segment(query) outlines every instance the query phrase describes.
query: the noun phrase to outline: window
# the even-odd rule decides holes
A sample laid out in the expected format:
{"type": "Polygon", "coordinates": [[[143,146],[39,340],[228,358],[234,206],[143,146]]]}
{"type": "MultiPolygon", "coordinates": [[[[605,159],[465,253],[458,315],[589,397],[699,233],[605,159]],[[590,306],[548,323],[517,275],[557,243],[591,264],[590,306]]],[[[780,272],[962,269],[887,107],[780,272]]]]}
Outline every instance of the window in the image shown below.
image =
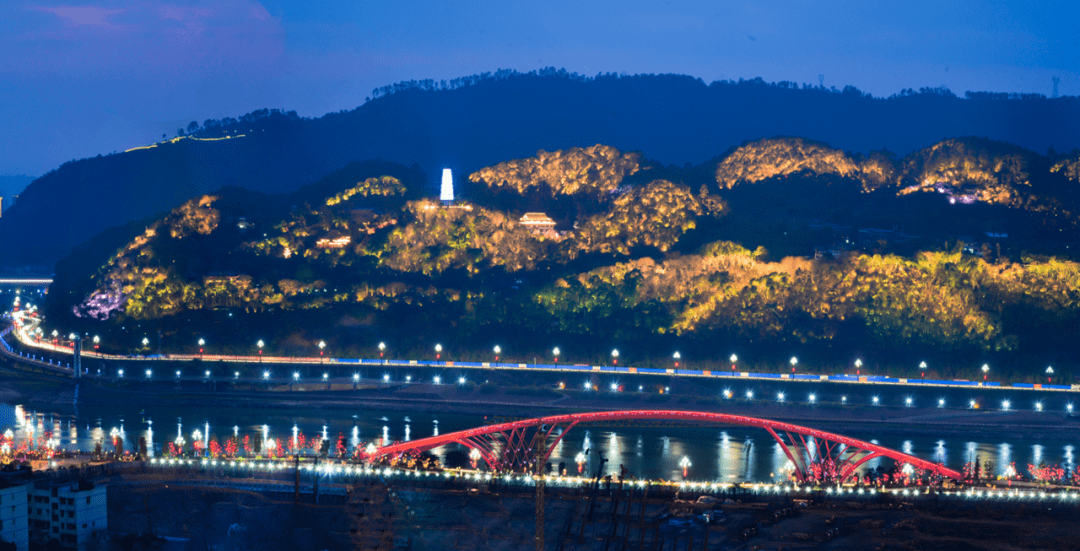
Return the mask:
{"type": "Polygon", "coordinates": [[[87,528],[87,524],[85,523],[83,523],[82,526],[83,529],[87,528]]]}

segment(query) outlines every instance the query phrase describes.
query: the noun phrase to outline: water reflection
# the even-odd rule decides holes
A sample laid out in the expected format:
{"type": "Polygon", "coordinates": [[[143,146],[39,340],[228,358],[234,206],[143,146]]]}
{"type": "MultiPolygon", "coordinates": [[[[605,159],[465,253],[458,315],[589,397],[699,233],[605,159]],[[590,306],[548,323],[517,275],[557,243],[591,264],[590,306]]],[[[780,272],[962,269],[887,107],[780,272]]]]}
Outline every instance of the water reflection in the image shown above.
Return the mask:
{"type": "Polygon", "coordinates": [[[932,460],[937,463],[948,464],[948,455],[946,449],[944,440],[938,440],[935,444],[934,453],[932,457],[932,460]]]}
{"type": "Polygon", "coordinates": [[[997,464],[993,467],[996,467],[996,471],[984,461],[983,466],[989,475],[994,475],[1005,474],[1010,466],[1014,461],[1012,454],[1012,445],[1008,443],[1002,443],[998,445],[999,450],[997,464]]]}
{"type": "MultiPolygon", "coordinates": [[[[151,411],[91,408],[79,415],[31,411],[21,406],[0,405],[0,433],[10,429],[17,439],[45,442],[45,434],[57,439],[61,448],[92,451],[97,443],[110,450],[113,436],[128,450],[133,450],[130,439],[145,438],[149,454],[158,455],[175,437],[155,434],[153,419],[175,421],[177,440],[197,428],[204,447],[214,440],[224,447],[223,437],[250,438],[252,452],[273,445],[276,438],[297,444],[301,433],[325,439],[332,450],[340,435],[349,453],[368,444],[373,438],[378,446],[438,435],[483,425],[481,416],[379,412],[290,412],[284,415],[273,410],[186,410],[174,407],[151,411]],[[198,414],[193,428],[190,416],[198,414]]],[[[790,468],[790,461],[780,446],[763,431],[742,427],[633,427],[599,428],[578,426],[553,446],[549,460],[553,468],[564,462],[568,472],[576,472],[578,454],[585,454],[584,471],[595,475],[602,457],[605,461],[601,474],[618,474],[622,465],[630,475],[679,480],[684,477],[679,462],[685,455],[691,463],[687,477],[696,480],[713,480],[729,482],[772,480],[790,468]],[[757,453],[761,443],[767,444],[762,453],[757,453]]],[[[1057,465],[1075,469],[1075,442],[1065,438],[1020,438],[1005,434],[977,439],[953,437],[847,433],[854,438],[861,438],[961,470],[965,462],[978,460],[984,468],[1000,475],[1015,461],[1018,471],[1027,472],[1027,463],[1057,465]]],[[[431,451],[443,461],[453,452],[469,451],[454,443],[431,451]]],[[[876,458],[863,465],[859,471],[893,465],[890,459],[876,458]]],[[[822,442],[809,438],[804,453],[813,453],[822,442]]],[[[832,455],[844,453],[844,446],[837,446],[832,455]]],[[[552,435],[561,436],[561,428],[552,435]]]]}

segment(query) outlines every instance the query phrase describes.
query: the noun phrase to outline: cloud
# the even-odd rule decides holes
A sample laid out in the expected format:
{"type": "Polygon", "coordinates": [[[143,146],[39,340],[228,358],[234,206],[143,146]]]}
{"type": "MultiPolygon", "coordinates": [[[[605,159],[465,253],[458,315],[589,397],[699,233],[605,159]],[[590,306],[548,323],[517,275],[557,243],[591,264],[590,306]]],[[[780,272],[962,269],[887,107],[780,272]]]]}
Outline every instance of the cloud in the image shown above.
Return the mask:
{"type": "Polygon", "coordinates": [[[0,59],[0,75],[75,75],[93,73],[128,79],[138,75],[150,79],[183,73],[196,78],[218,68],[228,73],[246,70],[249,64],[263,67],[275,63],[285,48],[285,35],[281,20],[274,17],[255,0],[143,0],[133,3],[119,3],[97,0],[91,5],[65,5],[8,9],[0,8],[0,17],[10,17],[16,24],[6,36],[0,29],[0,49],[13,54],[0,59]]]}
{"type": "Polygon", "coordinates": [[[96,6],[56,6],[54,7],[34,7],[30,9],[52,14],[64,20],[66,24],[77,26],[84,26],[106,28],[116,28],[120,26],[111,20],[112,16],[125,12],[125,9],[112,9],[96,6]]]}

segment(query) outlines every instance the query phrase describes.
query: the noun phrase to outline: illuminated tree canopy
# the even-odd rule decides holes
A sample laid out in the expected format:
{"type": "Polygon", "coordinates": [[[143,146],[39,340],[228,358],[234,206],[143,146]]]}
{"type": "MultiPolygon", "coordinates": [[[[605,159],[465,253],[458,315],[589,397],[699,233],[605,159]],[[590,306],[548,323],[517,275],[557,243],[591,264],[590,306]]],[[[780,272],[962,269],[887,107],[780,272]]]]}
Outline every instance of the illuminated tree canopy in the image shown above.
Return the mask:
{"type": "MultiPolygon", "coordinates": [[[[725,219],[741,213],[730,203],[740,190],[762,189],[791,181],[795,185],[848,186],[856,198],[881,198],[885,214],[916,199],[974,197],[970,203],[1003,209],[1071,216],[1039,183],[1038,170],[1075,179],[1076,160],[1040,161],[1036,154],[983,140],[947,140],[897,161],[886,151],[860,157],[800,138],[777,138],[746,144],[701,172],[660,166],[606,145],[549,152],[473,172],[471,183],[528,201],[545,185],[553,192],[536,200],[566,213],[556,229],[536,230],[523,223],[521,210],[502,207],[478,193],[478,202],[411,199],[401,179],[388,175],[353,179],[312,201],[290,207],[287,215],[246,234],[216,208],[217,195],[188,200],[128,242],[92,276],[94,289],[67,308],[83,319],[124,321],[158,319],[198,310],[237,309],[254,313],[359,307],[370,316],[404,316],[419,323],[452,325],[478,330],[510,324],[530,331],[590,335],[600,330],[620,337],[737,335],[752,341],[830,342],[855,328],[883,342],[928,344],[945,349],[1013,350],[1025,329],[1017,316],[1034,316],[1045,326],[1069,324],[1080,316],[1080,265],[1064,256],[1011,253],[985,244],[978,252],[956,239],[902,253],[880,249],[887,240],[874,237],[867,246],[844,246],[836,256],[784,255],[775,258],[760,244],[725,239],[725,219]],[[582,209],[565,207],[580,196],[590,196],[582,209]]],[[[764,215],[763,227],[788,236],[787,212],[764,215]]],[[[771,203],[756,199],[748,203],[768,214],[771,203]]],[[[814,222],[817,227],[844,227],[842,222],[814,222]]],[[[844,203],[832,211],[836,217],[853,207],[844,203]]],[[[817,231],[804,224],[798,232],[817,231]]]]}

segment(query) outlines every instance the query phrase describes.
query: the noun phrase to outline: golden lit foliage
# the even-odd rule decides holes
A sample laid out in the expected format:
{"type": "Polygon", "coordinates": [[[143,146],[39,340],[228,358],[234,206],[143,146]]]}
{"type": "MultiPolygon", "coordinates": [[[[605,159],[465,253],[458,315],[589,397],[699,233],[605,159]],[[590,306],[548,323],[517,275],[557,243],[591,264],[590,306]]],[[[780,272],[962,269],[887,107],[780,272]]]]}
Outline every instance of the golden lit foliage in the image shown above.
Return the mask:
{"type": "Polygon", "coordinates": [[[582,223],[574,233],[574,239],[565,243],[572,248],[571,255],[576,251],[629,254],[631,248],[641,246],[653,247],[666,252],[684,233],[696,226],[696,217],[707,214],[720,215],[724,206],[718,198],[711,196],[703,189],[703,195],[695,196],[688,187],[663,180],[655,180],[644,186],[635,188],[617,197],[607,212],[593,216],[582,223]]]}
{"type": "Polygon", "coordinates": [[[137,318],[157,317],[178,312],[185,308],[186,301],[198,300],[200,286],[186,281],[175,273],[171,266],[161,267],[156,259],[154,246],[165,232],[172,239],[179,240],[193,233],[206,235],[216,229],[220,221],[220,212],[211,207],[217,196],[203,196],[188,201],[148,227],[112,258],[95,279],[99,282],[98,292],[105,292],[109,289],[117,289],[123,298],[123,310],[127,315],[137,318]]]}
{"type": "Polygon", "coordinates": [[[1080,182],[1080,158],[1070,159],[1060,161],[1056,163],[1051,167],[1050,172],[1063,174],[1067,178],[1075,182],[1080,182]]]}
{"type": "MultiPolygon", "coordinates": [[[[889,342],[1006,350],[1017,345],[1001,320],[1010,308],[1032,311],[1049,320],[1068,320],[1080,313],[1080,264],[1051,258],[992,263],[959,253],[921,253],[913,258],[852,254],[838,261],[818,262],[795,256],[769,263],[765,249],[751,251],[725,240],[706,244],[694,255],[668,252],[705,216],[721,215],[728,207],[704,185],[696,195],[687,185],[657,178],[644,185],[621,185],[624,177],[640,169],[638,156],[600,145],[550,153],[485,168],[469,179],[530,194],[545,182],[557,194],[595,193],[605,198],[580,217],[575,229],[554,240],[532,234],[514,215],[463,203],[448,207],[433,201],[409,202],[401,211],[385,214],[350,206],[355,198],[402,194],[405,187],[391,177],[371,178],[326,200],[324,206],[296,208],[271,236],[240,246],[263,257],[274,276],[210,275],[188,282],[172,264],[185,250],[176,243],[193,234],[209,235],[221,223],[211,195],[189,201],[152,225],[114,256],[96,279],[96,296],[122,295],[124,316],[139,319],[167,316],[187,309],[240,308],[251,311],[317,309],[357,303],[382,312],[395,307],[454,303],[467,311],[484,293],[437,288],[435,276],[457,269],[472,275],[490,269],[529,273],[541,285],[540,291],[518,290],[494,301],[527,309],[513,313],[508,305],[486,310],[486,323],[513,322],[589,335],[600,324],[618,325],[630,335],[646,332],[706,335],[711,331],[733,332],[754,339],[828,340],[852,323],[889,342]],[[588,253],[631,255],[640,247],[670,253],[662,262],[644,257],[544,281],[546,269],[565,270],[569,262],[588,253]],[[303,273],[336,278],[326,267],[355,264],[379,269],[357,280],[301,281],[303,273]],[[431,284],[415,284],[417,274],[433,277],[431,284]],[[397,274],[411,283],[392,281],[397,274]]],[[[854,158],[819,143],[794,138],[765,140],[742,146],[717,166],[716,177],[722,188],[805,172],[860,179],[867,191],[903,178],[916,183],[900,193],[932,190],[1026,208],[1049,208],[1029,191],[1027,153],[980,140],[949,140],[911,155],[900,167],[885,152],[854,158]]],[[[1053,169],[1075,179],[1080,161],[1058,163],[1053,169]]]]}
{"type": "Polygon", "coordinates": [[[164,221],[169,230],[171,236],[175,239],[180,239],[193,232],[204,235],[210,234],[220,224],[220,212],[212,208],[211,204],[219,198],[215,196],[202,196],[202,197],[188,201],[178,208],[173,210],[169,217],[164,221]]]}
{"type": "Polygon", "coordinates": [[[1024,304],[1058,320],[1073,315],[1080,306],[1080,263],[1051,260],[990,264],[978,258],[954,253],[922,253],[915,259],[875,255],[854,255],[840,262],[820,262],[790,257],[775,263],[764,262],[762,251],[753,253],[728,242],[716,242],[703,248],[702,254],[677,256],[659,263],[645,258],[597,269],[555,282],[536,294],[533,301],[568,330],[589,312],[616,315],[647,311],[650,321],[663,320],[647,329],[660,333],[692,334],[717,329],[734,331],[750,338],[788,338],[803,341],[833,338],[843,323],[863,324],[881,339],[895,342],[928,343],[945,347],[974,346],[987,349],[1014,348],[1017,337],[1003,333],[1000,311],[1003,306],[1024,304]]]}
{"type": "Polygon", "coordinates": [[[384,196],[404,194],[406,190],[405,186],[396,178],[389,176],[369,178],[353,187],[342,192],[326,200],[326,206],[334,206],[350,200],[354,196],[366,197],[371,196],[384,196]]]}
{"type": "Polygon", "coordinates": [[[457,205],[464,208],[442,208],[438,203],[427,201],[409,202],[406,209],[413,220],[392,230],[383,249],[378,253],[381,265],[403,272],[418,272],[429,275],[440,273],[449,269],[463,269],[473,274],[482,268],[501,267],[508,271],[531,270],[545,255],[547,243],[535,237],[514,218],[502,213],[468,205],[457,205]]]}
{"type": "Polygon", "coordinates": [[[859,179],[862,183],[865,191],[873,191],[880,187],[895,184],[897,180],[897,172],[895,159],[891,153],[884,151],[872,151],[869,156],[865,158],[859,157],[859,179]]]}
{"type": "Polygon", "coordinates": [[[396,218],[390,215],[372,215],[357,218],[349,208],[349,201],[355,197],[385,196],[403,194],[406,188],[395,178],[388,176],[370,178],[345,191],[326,200],[326,206],[313,209],[308,207],[294,210],[289,219],[273,226],[279,234],[244,245],[258,254],[286,258],[295,256],[318,259],[331,265],[348,264],[357,257],[369,254],[367,237],[388,226],[396,224],[396,218]]]}
{"type": "Polygon", "coordinates": [[[484,182],[493,188],[507,187],[523,194],[533,192],[542,183],[547,183],[556,195],[561,194],[571,195],[586,191],[607,193],[616,189],[624,178],[640,169],[640,155],[636,153],[623,153],[612,147],[598,144],[587,148],[574,148],[552,152],[541,150],[534,157],[509,161],[479,170],[468,177],[474,183],[484,182]]]}
{"type": "Polygon", "coordinates": [[[914,153],[904,159],[902,169],[905,179],[915,182],[900,191],[900,195],[921,191],[941,192],[940,186],[948,186],[948,191],[954,194],[970,195],[977,201],[998,204],[1019,206],[1025,194],[1029,193],[1030,184],[1028,171],[1029,153],[1017,147],[980,140],[960,139],[949,139],[914,153]]]}
{"type": "MultiPolygon", "coordinates": [[[[803,172],[858,178],[862,172],[858,163],[843,152],[819,142],[797,138],[776,138],[760,140],[743,145],[722,160],[716,167],[716,179],[721,188],[729,189],[740,183],[754,183],[775,177],[781,177],[803,172]]],[[[869,172],[886,173],[878,159],[869,172]]]]}

